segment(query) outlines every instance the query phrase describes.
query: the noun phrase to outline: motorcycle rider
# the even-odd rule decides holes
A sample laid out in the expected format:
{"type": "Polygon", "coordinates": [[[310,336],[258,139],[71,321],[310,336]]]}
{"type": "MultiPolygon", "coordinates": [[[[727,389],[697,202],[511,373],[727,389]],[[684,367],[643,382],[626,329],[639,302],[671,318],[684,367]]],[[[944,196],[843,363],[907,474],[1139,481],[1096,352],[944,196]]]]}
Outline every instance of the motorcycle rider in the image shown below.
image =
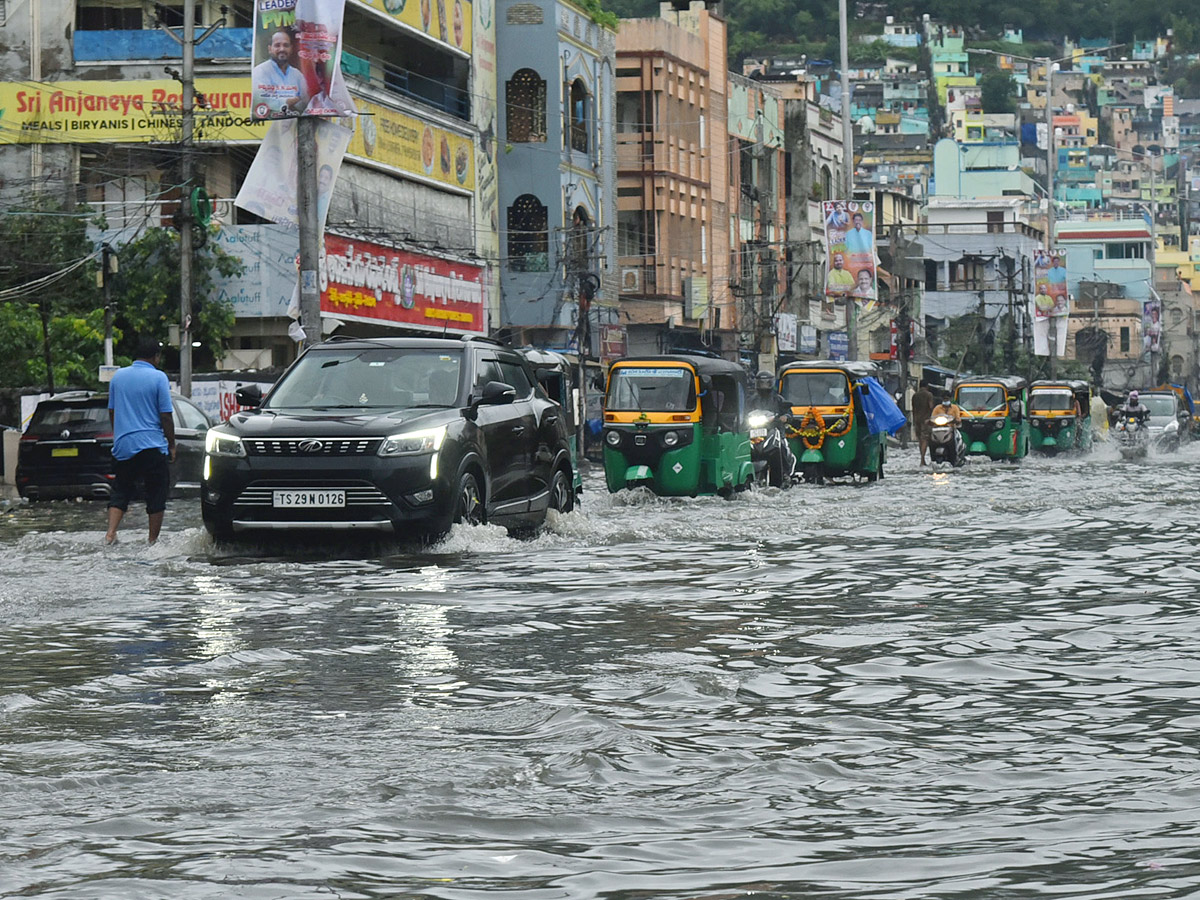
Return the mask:
{"type": "Polygon", "coordinates": [[[955,428],[959,428],[961,424],[962,415],[960,407],[952,401],[949,395],[944,395],[936,407],[935,406],[929,416],[930,421],[940,416],[946,416],[951,418],[955,428]]]}
{"type": "Polygon", "coordinates": [[[1147,407],[1139,402],[1139,395],[1136,390],[1132,390],[1129,394],[1126,403],[1119,409],[1119,421],[1132,417],[1136,418],[1139,426],[1145,426],[1149,417],[1149,411],[1147,407]]]}
{"type": "Polygon", "coordinates": [[[772,427],[780,429],[784,456],[784,473],[791,473],[795,467],[795,460],[782,427],[792,420],[791,406],[775,388],[775,377],[770,371],[762,370],[757,373],[755,380],[755,394],[749,405],[749,409],[766,412],[773,417],[772,427]]]}

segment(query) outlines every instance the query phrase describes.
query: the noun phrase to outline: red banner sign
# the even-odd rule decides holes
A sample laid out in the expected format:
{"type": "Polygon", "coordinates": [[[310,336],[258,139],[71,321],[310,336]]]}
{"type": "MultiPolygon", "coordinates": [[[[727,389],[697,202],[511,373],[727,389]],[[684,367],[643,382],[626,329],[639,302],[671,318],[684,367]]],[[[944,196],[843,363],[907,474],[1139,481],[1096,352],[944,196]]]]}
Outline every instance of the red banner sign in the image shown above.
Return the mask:
{"type": "Polygon", "coordinates": [[[321,310],[323,314],[420,331],[486,334],[485,304],[486,300],[485,269],[480,266],[414,253],[369,242],[326,234],[320,265],[321,310]]]}

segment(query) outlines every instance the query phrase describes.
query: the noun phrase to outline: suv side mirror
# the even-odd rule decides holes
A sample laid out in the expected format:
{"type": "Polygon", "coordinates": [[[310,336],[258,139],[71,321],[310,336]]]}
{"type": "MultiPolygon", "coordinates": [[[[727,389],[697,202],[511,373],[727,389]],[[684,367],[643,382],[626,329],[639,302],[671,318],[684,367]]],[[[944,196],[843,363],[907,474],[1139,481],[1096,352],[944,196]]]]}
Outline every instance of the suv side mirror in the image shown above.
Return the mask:
{"type": "Polygon", "coordinates": [[[252,408],[258,408],[262,402],[262,393],[259,385],[249,385],[238,387],[235,392],[235,399],[239,405],[252,408]]]}
{"type": "Polygon", "coordinates": [[[498,405],[512,403],[516,401],[516,391],[514,387],[505,383],[497,381],[491,381],[485,384],[474,405],[498,405]]]}

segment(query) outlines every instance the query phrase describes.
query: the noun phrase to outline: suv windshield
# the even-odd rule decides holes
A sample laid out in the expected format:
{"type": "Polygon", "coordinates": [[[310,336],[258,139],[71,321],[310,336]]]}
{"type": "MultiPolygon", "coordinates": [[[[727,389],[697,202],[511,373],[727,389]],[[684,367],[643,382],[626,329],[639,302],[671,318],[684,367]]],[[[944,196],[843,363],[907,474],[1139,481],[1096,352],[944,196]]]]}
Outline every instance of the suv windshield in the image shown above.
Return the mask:
{"type": "Polygon", "coordinates": [[[786,401],[793,406],[843,406],[849,404],[849,382],[846,376],[839,372],[813,372],[791,371],[785,373],[782,383],[781,392],[786,401]]]}
{"type": "Polygon", "coordinates": [[[1152,418],[1173,418],[1175,414],[1175,399],[1174,395],[1160,394],[1156,395],[1150,394],[1141,394],[1138,401],[1146,406],[1152,418]]]}
{"type": "Polygon", "coordinates": [[[427,350],[407,348],[369,347],[323,349],[310,351],[298,361],[269,396],[263,408],[278,409],[312,408],[369,409],[457,406],[460,389],[461,351],[427,350]]]}
{"type": "Polygon", "coordinates": [[[28,428],[28,434],[57,434],[65,428],[75,432],[90,432],[107,431],[109,426],[109,417],[106,398],[101,397],[84,404],[43,403],[38,405],[28,428]]]}
{"type": "Polygon", "coordinates": [[[691,369],[682,367],[621,367],[613,370],[606,403],[606,409],[616,411],[693,411],[696,405],[695,376],[691,369]]]}
{"type": "Polygon", "coordinates": [[[1074,411],[1074,395],[1069,391],[1033,391],[1030,400],[1031,411],[1074,411]]]}
{"type": "Polygon", "coordinates": [[[959,388],[957,394],[957,404],[963,411],[980,412],[991,412],[1003,410],[1006,402],[1005,389],[999,386],[981,385],[977,386],[964,386],[959,388]]]}

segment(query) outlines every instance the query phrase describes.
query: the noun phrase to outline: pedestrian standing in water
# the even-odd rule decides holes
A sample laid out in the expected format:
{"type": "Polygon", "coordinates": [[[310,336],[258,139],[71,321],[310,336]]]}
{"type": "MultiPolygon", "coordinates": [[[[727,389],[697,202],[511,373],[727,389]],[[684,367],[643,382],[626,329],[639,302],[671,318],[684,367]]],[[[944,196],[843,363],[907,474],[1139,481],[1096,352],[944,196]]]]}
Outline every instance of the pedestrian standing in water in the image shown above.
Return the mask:
{"type": "Polygon", "coordinates": [[[148,540],[151,545],[157,540],[163,522],[170,480],[169,463],[175,459],[176,445],[169,384],[166,375],[156,367],[160,357],[160,343],[155,339],[143,337],[138,343],[133,364],[120,369],[114,374],[109,387],[108,407],[113,429],[112,453],[115,463],[115,481],[108,505],[108,526],[105,541],[110,544],[115,541],[118,528],[139,483],[143,485],[148,519],[148,540]]]}
{"type": "Polygon", "coordinates": [[[930,418],[936,402],[927,384],[923,381],[913,396],[911,401],[912,419],[917,435],[920,453],[920,466],[926,465],[926,459],[931,429],[930,418]]]}

